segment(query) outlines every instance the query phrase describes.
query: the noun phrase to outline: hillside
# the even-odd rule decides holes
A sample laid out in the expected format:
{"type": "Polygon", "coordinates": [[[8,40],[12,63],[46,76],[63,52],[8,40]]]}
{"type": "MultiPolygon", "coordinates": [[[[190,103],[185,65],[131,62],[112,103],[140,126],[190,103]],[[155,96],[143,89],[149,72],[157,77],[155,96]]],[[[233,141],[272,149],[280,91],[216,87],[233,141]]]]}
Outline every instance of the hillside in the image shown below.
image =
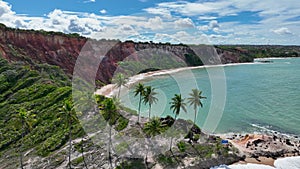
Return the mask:
{"type": "MultiPolygon", "coordinates": [[[[280,57],[299,56],[300,47],[270,46],[211,46],[201,45],[195,46],[165,44],[147,43],[139,43],[130,41],[124,42],[112,40],[102,40],[98,41],[85,38],[75,34],[71,34],[67,35],[59,32],[52,32],[12,29],[0,24],[0,132],[0,168],[17,168],[18,155],[20,144],[23,142],[22,151],[26,152],[25,159],[28,167],[30,160],[35,159],[36,166],[39,162],[39,168],[45,167],[54,168],[64,164],[66,157],[66,144],[69,138],[68,133],[68,128],[63,116],[60,114],[64,101],[71,99],[71,79],[76,60],[80,54],[83,48],[92,49],[93,45],[85,43],[91,41],[99,45],[112,44],[110,49],[105,53],[105,57],[99,66],[96,78],[98,87],[104,84],[110,83],[115,71],[121,68],[121,70],[129,75],[135,74],[150,68],[157,69],[165,69],[186,66],[194,66],[201,65],[211,59],[210,53],[220,56],[221,63],[231,63],[250,62],[257,57],[280,57]],[[16,124],[15,116],[21,108],[35,115],[36,120],[32,125],[32,130],[24,133],[20,127],[16,124]],[[195,54],[201,54],[202,60],[195,54]],[[201,49],[197,52],[195,49],[201,49]],[[22,139],[22,132],[24,136],[22,139]]],[[[87,140],[85,148],[93,147],[87,150],[95,152],[100,161],[105,157],[100,157],[104,150],[96,146],[90,146],[91,141],[87,140]],[[97,152],[97,148],[102,150],[97,152]]],[[[84,132],[79,124],[75,122],[73,125],[73,139],[79,138],[84,135],[84,132]]],[[[76,146],[74,152],[78,153],[81,151],[76,146]]],[[[77,159],[78,164],[82,164],[82,159],[77,159]]],[[[88,66],[86,72],[92,72],[88,66]]],[[[78,145],[83,143],[77,140],[78,145]]],[[[96,55],[101,53],[93,51],[96,55]]]]}
{"type": "MultiPolygon", "coordinates": [[[[158,59],[162,54],[167,56],[176,57],[183,62],[185,66],[190,66],[203,65],[205,59],[218,54],[222,63],[228,63],[251,62],[256,55],[252,54],[261,49],[249,47],[255,51],[249,50],[248,47],[244,50],[240,50],[245,47],[238,48],[235,46],[208,46],[204,45],[196,46],[189,46],[181,44],[177,45],[173,45],[168,43],[139,43],[131,41],[122,42],[114,40],[100,40],[98,41],[85,38],[75,34],[71,34],[67,35],[59,32],[51,32],[28,30],[22,30],[9,28],[2,24],[0,26],[0,56],[11,62],[17,62],[21,61],[33,65],[35,62],[40,64],[45,63],[52,65],[58,66],[66,73],[70,76],[73,72],[74,67],[77,58],[83,48],[86,49],[91,50],[92,55],[104,55],[99,51],[93,51],[93,46],[104,46],[107,44],[111,44],[109,49],[104,49],[105,58],[100,64],[96,79],[104,83],[109,83],[120,62],[128,57],[131,61],[140,62],[141,55],[148,57],[149,50],[153,56],[157,51],[158,59]],[[94,43],[86,43],[91,40],[94,43]],[[196,55],[196,50],[199,50],[196,55]],[[196,56],[200,54],[201,56],[196,56]]],[[[149,68],[149,65],[141,68],[149,68]]],[[[299,54],[299,46],[297,50],[299,54]]],[[[93,70],[86,70],[89,72],[93,70]]]]}

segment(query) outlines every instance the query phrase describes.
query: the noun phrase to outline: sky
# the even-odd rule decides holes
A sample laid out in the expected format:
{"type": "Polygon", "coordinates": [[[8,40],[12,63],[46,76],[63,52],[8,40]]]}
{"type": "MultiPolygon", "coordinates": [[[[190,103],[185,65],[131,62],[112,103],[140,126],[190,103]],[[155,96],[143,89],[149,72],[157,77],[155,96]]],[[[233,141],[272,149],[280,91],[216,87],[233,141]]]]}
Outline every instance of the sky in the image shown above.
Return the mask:
{"type": "Polygon", "coordinates": [[[112,39],[140,41],[144,42],[148,41],[193,44],[261,44],[294,45],[300,45],[300,5],[299,0],[288,0],[284,1],[274,0],[197,0],[189,1],[167,0],[0,0],[0,22],[7,26],[16,28],[55,31],[67,33],[78,33],[83,36],[98,39],[112,39]]]}

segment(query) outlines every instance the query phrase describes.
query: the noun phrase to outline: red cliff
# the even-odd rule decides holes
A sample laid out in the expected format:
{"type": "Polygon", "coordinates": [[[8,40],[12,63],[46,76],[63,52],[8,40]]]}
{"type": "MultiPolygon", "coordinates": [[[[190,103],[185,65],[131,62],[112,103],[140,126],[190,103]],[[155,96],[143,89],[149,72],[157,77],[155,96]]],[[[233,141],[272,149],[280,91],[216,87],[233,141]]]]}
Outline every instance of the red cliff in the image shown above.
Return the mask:
{"type": "MultiPolygon", "coordinates": [[[[0,56],[1,56],[10,61],[18,62],[19,61],[25,62],[30,64],[37,63],[45,63],[61,67],[67,74],[72,75],[77,58],[80,54],[83,48],[88,49],[93,47],[85,44],[89,39],[72,34],[70,35],[66,35],[61,33],[29,30],[21,30],[8,28],[3,25],[0,25],[0,56]]],[[[101,40],[103,41],[94,41],[99,45],[107,43],[110,43],[114,45],[104,54],[106,57],[102,61],[99,67],[96,79],[105,83],[109,83],[118,65],[118,62],[123,60],[129,56],[138,62],[140,56],[137,55],[138,51],[150,49],[151,51],[160,50],[177,57],[187,62],[187,67],[194,64],[188,62],[186,55],[196,56],[195,52],[188,46],[184,45],[179,45],[147,43],[136,43],[131,41],[125,42],[101,40]]],[[[239,52],[225,52],[219,48],[216,52],[220,54],[223,63],[234,62],[239,62],[239,52]]],[[[89,71],[93,70],[86,70],[89,71]]]]}

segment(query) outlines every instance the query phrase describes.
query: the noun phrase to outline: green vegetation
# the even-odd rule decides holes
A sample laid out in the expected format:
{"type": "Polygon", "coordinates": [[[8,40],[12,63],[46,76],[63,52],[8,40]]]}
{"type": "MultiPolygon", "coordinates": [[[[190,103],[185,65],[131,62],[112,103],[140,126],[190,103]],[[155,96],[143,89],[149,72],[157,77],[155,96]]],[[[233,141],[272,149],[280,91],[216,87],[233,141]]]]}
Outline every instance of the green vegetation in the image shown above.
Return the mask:
{"type": "MultiPolygon", "coordinates": [[[[170,107],[171,111],[172,109],[174,114],[175,112],[175,122],[177,118],[177,117],[179,114],[181,110],[181,109],[185,111],[183,112],[186,112],[186,103],[185,103],[183,98],[182,100],[181,94],[175,94],[173,98],[172,97],[172,102],[170,102],[171,106],[170,107]]],[[[172,151],[172,143],[173,139],[171,137],[170,146],[170,151],[172,151]]]]}
{"type": "Polygon", "coordinates": [[[194,124],[196,124],[197,112],[197,108],[200,107],[198,106],[203,107],[203,105],[201,101],[201,99],[203,99],[207,98],[201,95],[202,93],[203,92],[197,89],[192,89],[192,91],[189,95],[191,96],[188,99],[188,104],[189,102],[190,106],[193,106],[195,112],[193,113],[195,113],[194,118],[194,124]]]}
{"type": "Polygon", "coordinates": [[[189,67],[190,66],[199,66],[203,65],[203,64],[199,56],[192,54],[187,54],[183,55],[185,56],[186,61],[189,67]]]}
{"type": "Polygon", "coordinates": [[[119,165],[115,168],[118,169],[144,169],[146,168],[144,164],[142,159],[127,159],[129,160],[124,161],[119,165]]]}
{"type": "Polygon", "coordinates": [[[55,35],[59,36],[63,36],[71,38],[85,38],[81,36],[77,33],[72,33],[68,34],[61,32],[47,31],[40,29],[42,30],[25,30],[16,28],[12,28],[8,27],[5,25],[1,23],[0,24],[0,29],[6,30],[7,32],[7,30],[28,33],[28,32],[35,33],[39,33],[43,35],[49,36],[53,36],[55,35]]]}
{"type": "Polygon", "coordinates": [[[177,143],[177,146],[180,152],[185,152],[186,148],[186,143],[183,141],[179,141],[181,142],[177,143]]]}
{"type": "Polygon", "coordinates": [[[165,53],[161,53],[161,55],[148,52],[147,54],[141,53],[139,55],[139,60],[137,61],[130,57],[120,62],[118,62],[118,69],[121,71],[128,77],[141,73],[147,72],[150,70],[156,70],[169,69],[183,67],[187,66],[187,64],[181,59],[173,55],[166,55],[165,53]]]}
{"type": "Polygon", "coordinates": [[[139,84],[135,86],[135,92],[134,90],[135,96],[134,94],[135,98],[138,94],[139,95],[139,99],[138,112],[138,119],[137,123],[139,123],[140,116],[140,112],[141,106],[142,97],[145,93],[145,86],[141,83],[137,83],[139,84]]]}
{"type": "Polygon", "coordinates": [[[299,57],[300,53],[299,47],[297,46],[289,46],[269,45],[217,45],[216,48],[219,48],[227,51],[236,52],[240,53],[240,62],[245,62],[245,61],[249,62],[253,61],[253,58],[259,58],[278,57],[299,57]]]}
{"type": "Polygon", "coordinates": [[[71,157],[72,139],[72,124],[76,122],[78,123],[78,121],[75,110],[73,103],[71,103],[68,99],[64,104],[62,108],[62,114],[61,118],[65,120],[65,122],[67,125],[69,129],[68,128],[69,139],[69,143],[68,160],[69,160],[68,165],[70,169],[72,168],[71,165],[71,157]]]}
{"type": "Polygon", "coordinates": [[[145,123],[143,130],[147,137],[153,137],[162,133],[163,131],[164,126],[163,125],[160,119],[161,118],[156,117],[152,117],[154,118],[151,118],[149,122],[145,123]]]}
{"type": "MultiPolygon", "coordinates": [[[[47,64],[35,64],[31,66],[27,66],[21,62],[15,63],[9,63],[4,59],[0,57],[0,123],[1,133],[0,148],[1,154],[5,155],[10,158],[16,158],[16,154],[12,153],[13,151],[18,152],[16,147],[20,147],[23,152],[28,150],[34,148],[33,154],[37,155],[46,156],[62,147],[66,143],[69,138],[68,131],[69,125],[66,125],[64,117],[59,115],[60,110],[63,106],[64,100],[70,100],[71,92],[70,81],[68,77],[64,74],[62,70],[55,66],[51,66],[47,64]],[[35,120],[32,124],[31,131],[25,131],[16,124],[16,118],[13,118],[20,110],[24,110],[34,116],[35,116],[35,120]]],[[[82,129],[77,122],[72,122],[72,138],[80,137],[83,134],[82,129]]]]}
{"type": "Polygon", "coordinates": [[[115,86],[119,88],[118,92],[118,96],[116,97],[120,98],[120,94],[121,88],[123,85],[124,87],[127,82],[127,78],[122,74],[120,72],[119,74],[115,75],[117,76],[111,81],[117,85],[115,86]]]}
{"type": "Polygon", "coordinates": [[[154,91],[156,89],[151,87],[152,86],[148,86],[146,87],[145,88],[144,94],[143,96],[143,100],[144,104],[148,104],[149,106],[149,120],[151,117],[151,106],[159,100],[154,96],[158,94],[154,91]]]}
{"type": "MultiPolygon", "coordinates": [[[[21,128],[21,140],[24,138],[24,134],[29,132],[32,128],[32,126],[35,121],[35,115],[30,113],[23,109],[20,109],[18,113],[15,117],[15,122],[16,126],[21,126],[18,128],[21,128]]],[[[23,155],[22,150],[23,142],[21,141],[21,144],[19,149],[20,159],[20,165],[21,169],[23,169],[23,155]]]]}
{"type": "Polygon", "coordinates": [[[123,106],[119,105],[118,100],[117,98],[107,98],[104,96],[100,95],[96,95],[96,101],[99,107],[100,111],[100,113],[105,120],[111,125],[113,126],[116,131],[121,131],[126,128],[129,122],[129,120],[122,116],[119,112],[121,110],[123,110],[123,106]]]}

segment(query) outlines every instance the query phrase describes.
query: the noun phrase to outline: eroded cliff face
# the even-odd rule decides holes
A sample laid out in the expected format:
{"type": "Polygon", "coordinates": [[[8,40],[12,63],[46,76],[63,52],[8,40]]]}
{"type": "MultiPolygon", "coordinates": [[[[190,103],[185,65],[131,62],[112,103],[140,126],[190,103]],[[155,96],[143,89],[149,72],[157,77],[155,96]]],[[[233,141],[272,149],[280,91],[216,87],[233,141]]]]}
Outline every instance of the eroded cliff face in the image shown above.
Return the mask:
{"type": "MultiPolygon", "coordinates": [[[[0,55],[9,61],[16,62],[20,61],[30,63],[28,64],[39,63],[45,63],[61,67],[67,74],[72,75],[77,58],[80,54],[88,59],[88,56],[106,56],[103,58],[100,57],[95,59],[102,59],[101,63],[98,70],[97,75],[95,80],[99,80],[104,83],[110,83],[112,77],[117,67],[119,62],[130,56],[131,60],[139,61],[142,52],[144,57],[147,53],[143,52],[145,51],[152,52],[161,51],[156,54],[166,53],[165,54],[176,57],[186,63],[186,66],[192,66],[194,61],[193,59],[187,58],[187,55],[193,57],[197,55],[191,47],[184,45],[159,44],[151,43],[137,43],[130,41],[124,42],[103,40],[99,41],[92,40],[82,37],[74,37],[60,33],[11,29],[1,25],[0,30],[0,55]],[[86,43],[91,41],[94,43],[86,43]]],[[[240,56],[239,52],[228,52],[218,48],[213,55],[217,55],[221,57],[222,63],[240,62],[240,56]]],[[[88,65],[84,68],[87,75],[91,74],[96,70],[88,70],[91,69],[88,65]]],[[[209,58],[210,52],[205,52],[206,48],[204,52],[206,56],[199,56],[202,58],[209,58]]],[[[90,63],[95,62],[91,59],[90,63]]],[[[196,66],[203,63],[197,63],[196,66]]]]}

